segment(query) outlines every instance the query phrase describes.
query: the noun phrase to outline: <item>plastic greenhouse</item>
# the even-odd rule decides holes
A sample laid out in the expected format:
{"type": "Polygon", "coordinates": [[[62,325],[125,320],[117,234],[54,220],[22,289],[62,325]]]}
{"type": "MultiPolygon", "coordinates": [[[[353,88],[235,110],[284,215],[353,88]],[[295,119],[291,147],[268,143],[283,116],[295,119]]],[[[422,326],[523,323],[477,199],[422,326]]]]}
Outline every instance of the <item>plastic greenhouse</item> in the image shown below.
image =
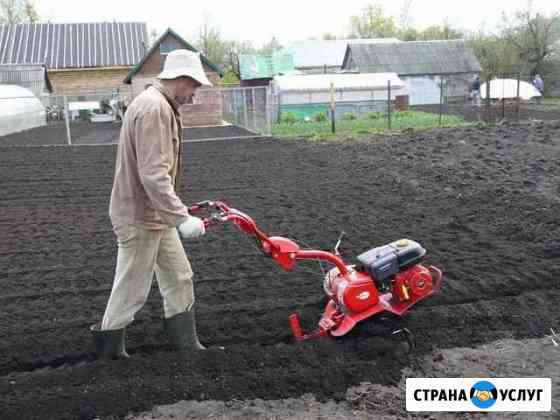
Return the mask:
{"type": "Polygon", "coordinates": [[[46,113],[45,108],[37,97],[28,89],[14,85],[0,85],[0,137],[12,133],[46,125],[46,113]]]}
{"type": "Polygon", "coordinates": [[[274,77],[272,85],[273,92],[277,97],[280,113],[290,113],[299,118],[307,119],[318,113],[327,113],[331,102],[331,83],[334,85],[337,117],[347,113],[361,114],[371,112],[383,112],[387,109],[388,91],[388,82],[391,81],[391,101],[395,100],[397,96],[404,96],[408,95],[406,83],[400,79],[396,73],[365,73],[361,74],[328,74],[306,75],[286,75],[274,77]]]}
{"type": "MultiPolygon", "coordinates": [[[[517,79],[494,79],[490,81],[490,99],[513,99],[517,97],[518,91],[517,79]]],[[[541,93],[531,84],[524,81],[520,81],[519,88],[519,95],[521,99],[526,100],[536,97],[540,97],[541,93]]],[[[480,93],[482,99],[486,99],[487,95],[487,84],[486,82],[481,85],[480,93]]]]}

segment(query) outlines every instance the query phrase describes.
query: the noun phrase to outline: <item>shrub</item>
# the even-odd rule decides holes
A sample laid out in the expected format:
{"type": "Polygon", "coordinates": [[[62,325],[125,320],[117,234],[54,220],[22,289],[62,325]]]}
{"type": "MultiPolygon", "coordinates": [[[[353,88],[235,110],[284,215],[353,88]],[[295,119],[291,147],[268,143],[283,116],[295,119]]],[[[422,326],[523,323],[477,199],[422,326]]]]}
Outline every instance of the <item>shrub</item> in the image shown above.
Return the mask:
{"type": "Polygon", "coordinates": [[[289,124],[293,124],[297,122],[297,117],[295,114],[291,113],[287,112],[289,113],[283,113],[281,117],[281,122],[284,123],[289,124]]]}
{"type": "Polygon", "coordinates": [[[327,116],[326,113],[322,112],[314,114],[313,119],[316,122],[324,122],[327,120],[327,116]]]}
{"type": "Polygon", "coordinates": [[[351,113],[347,113],[342,116],[343,121],[344,120],[356,120],[357,118],[355,114],[351,113]]]}
{"type": "Polygon", "coordinates": [[[385,116],[380,112],[371,112],[367,114],[366,113],[366,118],[369,119],[375,120],[377,119],[381,119],[385,116]]]}

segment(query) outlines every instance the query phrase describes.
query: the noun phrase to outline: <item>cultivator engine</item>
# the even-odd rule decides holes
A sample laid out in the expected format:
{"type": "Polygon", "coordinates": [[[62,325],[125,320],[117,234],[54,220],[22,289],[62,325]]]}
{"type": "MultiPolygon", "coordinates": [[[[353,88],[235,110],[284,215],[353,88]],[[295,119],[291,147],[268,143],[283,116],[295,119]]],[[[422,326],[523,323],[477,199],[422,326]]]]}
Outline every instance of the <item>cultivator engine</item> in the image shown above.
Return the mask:
{"type": "Polygon", "coordinates": [[[442,281],[442,273],[437,267],[421,265],[427,251],[418,243],[408,239],[402,239],[386,245],[374,248],[357,256],[355,264],[349,265],[344,262],[338,251],[339,241],[333,253],[315,250],[303,250],[292,240],[282,237],[269,237],[257,227],[252,218],[222,202],[216,201],[206,201],[195,204],[189,209],[192,215],[207,208],[212,214],[203,220],[206,227],[227,222],[233,222],[243,231],[257,240],[260,249],[274,260],[285,270],[292,270],[297,260],[317,260],[327,262],[335,266],[325,275],[323,286],[328,299],[325,309],[316,329],[309,334],[302,331],[298,314],[290,314],[289,319],[294,338],[299,341],[324,336],[340,337],[346,334],[359,322],[378,314],[389,313],[400,316],[418,302],[430,296],[440,288],[442,281]]]}

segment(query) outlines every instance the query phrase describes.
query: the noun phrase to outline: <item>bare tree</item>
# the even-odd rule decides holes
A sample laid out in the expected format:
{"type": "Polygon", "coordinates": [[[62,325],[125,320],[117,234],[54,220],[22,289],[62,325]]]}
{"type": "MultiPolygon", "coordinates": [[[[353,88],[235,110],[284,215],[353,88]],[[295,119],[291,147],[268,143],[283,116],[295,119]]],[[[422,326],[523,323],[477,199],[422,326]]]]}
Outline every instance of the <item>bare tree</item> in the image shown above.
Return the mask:
{"type": "Polygon", "coordinates": [[[10,24],[19,23],[35,23],[40,19],[33,0],[0,0],[0,23],[6,23],[10,24]]]}
{"type": "Polygon", "coordinates": [[[515,48],[523,65],[522,71],[537,72],[544,73],[554,53],[560,39],[560,15],[558,12],[547,15],[539,13],[534,13],[532,9],[532,2],[529,1],[525,9],[515,12],[512,18],[504,14],[504,36],[515,48]]]}
{"type": "Polygon", "coordinates": [[[228,50],[228,43],[222,39],[220,30],[211,23],[210,17],[207,14],[204,18],[203,24],[199,28],[196,43],[196,47],[212,62],[223,67],[229,59],[227,56],[228,50]]]}

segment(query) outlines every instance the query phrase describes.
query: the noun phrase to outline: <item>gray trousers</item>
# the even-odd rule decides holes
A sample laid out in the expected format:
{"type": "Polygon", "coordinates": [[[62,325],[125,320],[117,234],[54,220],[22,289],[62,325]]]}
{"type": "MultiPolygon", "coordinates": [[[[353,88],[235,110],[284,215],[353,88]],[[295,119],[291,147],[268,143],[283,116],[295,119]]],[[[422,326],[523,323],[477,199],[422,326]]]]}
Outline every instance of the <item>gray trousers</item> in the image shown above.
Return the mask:
{"type": "Polygon", "coordinates": [[[150,230],[130,225],[122,225],[114,229],[117,237],[118,249],[116,270],[112,290],[103,319],[101,330],[114,330],[124,328],[134,320],[134,316],[143,306],[147,300],[155,273],[160,292],[163,298],[164,313],[167,318],[190,309],[194,303],[194,295],[192,278],[193,273],[176,228],[170,228],[162,230],[150,230]]]}

